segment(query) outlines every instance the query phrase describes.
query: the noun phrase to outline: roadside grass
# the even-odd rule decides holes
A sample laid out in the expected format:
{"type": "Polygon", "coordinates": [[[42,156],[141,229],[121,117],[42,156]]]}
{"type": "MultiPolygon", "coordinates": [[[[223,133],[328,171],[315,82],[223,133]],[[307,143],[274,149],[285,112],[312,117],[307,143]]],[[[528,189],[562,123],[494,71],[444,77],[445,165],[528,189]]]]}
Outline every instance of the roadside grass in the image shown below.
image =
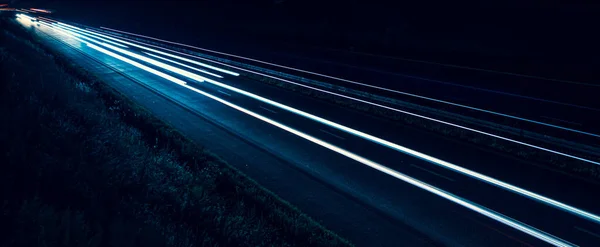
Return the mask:
{"type": "Polygon", "coordinates": [[[348,242],[322,226],[220,159],[152,115],[148,111],[114,90],[59,53],[55,53],[28,31],[2,20],[0,58],[2,84],[0,114],[0,135],[4,148],[0,169],[1,212],[0,221],[0,246],[352,246],[348,242]]]}

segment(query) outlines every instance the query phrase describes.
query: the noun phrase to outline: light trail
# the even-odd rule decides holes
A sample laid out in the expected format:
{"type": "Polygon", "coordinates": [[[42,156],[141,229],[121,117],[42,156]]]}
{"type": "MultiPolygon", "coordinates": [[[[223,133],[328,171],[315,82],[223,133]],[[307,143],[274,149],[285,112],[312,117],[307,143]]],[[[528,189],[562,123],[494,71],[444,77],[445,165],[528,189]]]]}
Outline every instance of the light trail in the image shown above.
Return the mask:
{"type": "Polygon", "coordinates": [[[174,53],[208,61],[226,66],[243,71],[271,78],[295,85],[307,88],[329,94],[378,107],[409,115],[420,118],[455,127],[466,130],[507,141],[540,150],[552,153],[569,158],[576,159],[585,162],[600,165],[600,162],[598,162],[561,152],[535,145],[486,132],[468,127],[448,122],[398,109],[384,105],[364,100],[333,92],[314,87],[269,75],[223,63],[192,55],[162,47],[126,38],[120,37],[120,39],[124,39],[130,41],[165,50],[174,53]]]}
{"type": "Polygon", "coordinates": [[[24,14],[18,13],[20,14],[16,14],[17,17],[22,17],[28,19],[30,21],[35,22],[37,19],[24,14]]]}
{"type": "Polygon", "coordinates": [[[423,119],[443,124],[488,136],[536,149],[548,152],[562,156],[597,165],[600,165],[600,162],[595,161],[562,152],[520,141],[494,134],[468,127],[437,119],[394,108],[384,105],[349,96],[313,87],[300,83],[250,70],[223,63],[188,54],[162,47],[150,44],[146,44],[142,42],[120,37],[122,39],[128,40],[133,42],[145,44],[145,45],[161,49],[178,54],[209,61],[243,71],[271,78],[288,83],[329,94],[378,107],[409,115],[423,119]]]}
{"type": "MultiPolygon", "coordinates": [[[[527,78],[544,80],[582,85],[594,87],[599,87],[599,85],[582,82],[549,78],[545,77],[522,74],[503,71],[499,71],[465,66],[442,63],[406,58],[372,54],[361,52],[349,52],[358,54],[376,57],[385,57],[391,59],[403,60],[420,63],[437,65],[447,67],[486,72],[527,78]]],[[[167,43],[210,52],[257,62],[297,71],[302,72],[313,73],[317,75],[325,77],[329,75],[323,75],[315,72],[305,71],[295,68],[250,58],[241,56],[198,47],[180,43],[133,33],[105,27],[99,27],[102,29],[109,30],[115,32],[123,33],[135,36],[151,39],[158,41],[167,43]]],[[[332,79],[344,80],[345,79],[333,77],[332,79]]],[[[327,49],[331,51],[336,49],[327,49]]]]}
{"type": "MultiPolygon", "coordinates": [[[[94,35],[88,35],[90,36],[103,41],[107,43],[111,44],[125,48],[130,48],[125,45],[112,41],[105,39],[99,37],[94,35]]],[[[84,35],[85,37],[85,33],[75,30],[69,28],[59,27],[65,29],[78,34],[80,35],[84,35]]],[[[51,24],[54,25],[58,25],[55,23],[51,24]]]]}
{"type": "MultiPolygon", "coordinates": [[[[562,126],[525,118],[515,116],[503,113],[492,111],[470,106],[433,98],[410,93],[378,86],[368,84],[341,78],[331,76],[318,73],[295,68],[272,63],[250,58],[216,51],[179,43],[137,34],[104,27],[99,28],[112,31],[154,40],[186,47],[215,53],[223,55],[242,59],[278,67],[314,75],[358,85],[408,96],[450,105],[471,110],[478,111],[513,119],[560,129],[567,131],[600,138],[600,134],[596,134],[562,126]]],[[[586,107],[587,109],[591,109],[596,111],[598,110],[586,107]]]]}
{"type": "Polygon", "coordinates": [[[169,59],[153,54],[152,53],[144,52],[144,54],[167,61],[171,63],[176,64],[183,67],[196,71],[214,76],[218,78],[223,78],[222,76],[203,70],[179,62],[169,59]]]}
{"type": "MultiPolygon", "coordinates": [[[[187,71],[149,58],[123,49],[109,44],[100,42],[88,37],[82,37],[90,41],[127,55],[156,66],[184,76],[199,82],[204,82],[206,78],[187,71]]],[[[75,36],[78,36],[79,34],[72,32],[61,27],[57,25],[55,25],[56,28],[61,29],[65,31],[70,32],[75,36]]]]}
{"type": "Polygon", "coordinates": [[[109,55],[143,70],[180,85],[185,85],[186,82],[177,78],[144,65],[127,58],[106,50],[95,45],[78,37],[73,33],[59,28],[55,26],[49,25],[41,21],[41,24],[49,28],[62,34],[70,37],[84,44],[93,49],[109,55]]]}
{"type": "Polygon", "coordinates": [[[59,25],[72,28],[78,30],[88,33],[95,34],[102,37],[120,42],[128,45],[149,51],[163,55],[178,59],[204,67],[208,68],[224,73],[235,76],[239,76],[239,73],[234,72],[226,70],[206,64],[202,63],[192,60],[184,58],[167,53],[146,47],[142,46],[132,43],[121,40],[92,31],[81,29],[77,27],[63,23],[57,22],[59,25]]]}
{"type": "MultiPolygon", "coordinates": [[[[205,60],[217,63],[237,69],[257,74],[296,85],[301,86],[322,92],[364,103],[386,109],[432,121],[466,130],[496,138],[540,150],[548,152],[562,156],[597,165],[600,165],[600,162],[595,161],[583,158],[573,155],[557,151],[539,146],[516,140],[490,133],[448,122],[425,116],[402,110],[356,98],[333,92],[309,86],[299,83],[276,77],[245,69],[221,63],[206,59],[205,60]]],[[[156,46],[149,44],[144,44],[154,47],[159,48],[180,54],[190,56],[196,58],[202,59],[204,58],[199,57],[156,46]]],[[[141,42],[131,40],[134,42],[143,43],[141,42]]]]}
{"type": "MultiPolygon", "coordinates": [[[[188,89],[205,96],[234,109],[293,134],[304,139],[342,155],[372,168],[422,189],[446,199],[473,211],[520,231],[553,245],[563,247],[575,246],[575,245],[552,235],[503,215],[481,206],[448,192],[401,173],[382,165],[314,137],[273,120],[208,93],[190,86],[178,79],[167,75],[162,77],[188,89]]],[[[160,75],[162,73],[146,66],[85,41],[79,40],[85,43],[89,47],[110,56],[148,71],[159,72],[154,74],[160,75]]],[[[45,24],[43,24],[53,29],[55,27],[45,24]]]]}
{"type": "Polygon", "coordinates": [[[280,123],[215,96],[184,84],[184,87],[210,98],[253,117],[314,143],[372,168],[441,197],[510,227],[534,237],[555,246],[566,247],[575,245],[552,235],[503,215],[481,206],[448,192],[401,173],[382,165],[343,149],[280,123]]]}
{"type": "Polygon", "coordinates": [[[451,163],[434,157],[371,135],[314,115],[292,107],[271,100],[263,97],[222,83],[208,78],[201,78],[212,84],[260,101],[273,106],[329,126],[364,139],[409,155],[439,166],[462,174],[493,185],[543,203],[591,221],[600,224],[600,216],[591,213],[538,194],[479,173],[451,163]]]}
{"type": "MultiPolygon", "coordinates": [[[[103,41],[104,42],[118,46],[124,48],[130,48],[126,46],[117,42],[116,42],[98,37],[97,35],[89,34],[88,35],[90,36],[103,41]]],[[[83,32],[66,27],[60,27],[66,29],[73,32],[77,33],[81,35],[86,35],[83,32]]],[[[52,24],[55,25],[57,25],[57,23],[52,24]]]]}
{"type": "Polygon", "coordinates": [[[45,20],[51,23],[56,23],[56,21],[52,19],[41,16],[39,16],[39,19],[45,20]]]}
{"type": "Polygon", "coordinates": [[[25,9],[18,9],[16,10],[24,13],[34,13],[35,15],[35,12],[25,9]]]}
{"type": "Polygon", "coordinates": [[[34,8],[30,8],[31,11],[45,13],[52,13],[51,11],[47,10],[34,8]]]}

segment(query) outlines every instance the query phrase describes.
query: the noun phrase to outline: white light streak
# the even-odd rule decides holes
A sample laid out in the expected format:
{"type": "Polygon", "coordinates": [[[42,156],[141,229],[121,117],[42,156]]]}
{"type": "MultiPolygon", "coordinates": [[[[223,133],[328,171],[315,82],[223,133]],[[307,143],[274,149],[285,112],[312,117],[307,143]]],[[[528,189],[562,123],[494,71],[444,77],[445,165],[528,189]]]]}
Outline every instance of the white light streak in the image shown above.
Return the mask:
{"type": "MultiPolygon", "coordinates": [[[[391,89],[354,81],[314,72],[281,65],[250,58],[232,54],[225,53],[208,49],[202,48],[180,43],[165,40],[138,34],[118,30],[104,27],[100,27],[103,29],[145,38],[182,46],[199,50],[208,51],[214,53],[260,63],[310,74],[358,85],[399,94],[412,97],[419,98],[440,103],[447,104],[462,108],[483,112],[490,114],[496,115],[518,120],[537,124],[560,129],[590,136],[600,138],[600,134],[591,133],[579,130],[529,119],[502,113],[469,106],[433,98],[391,89]]],[[[505,73],[507,72],[500,72],[488,70],[488,72],[505,73]]],[[[537,77],[539,79],[552,80],[554,79],[550,79],[537,77]]],[[[516,76],[524,76],[526,75],[510,74],[516,76]]],[[[569,83],[573,83],[570,80],[569,83]]]]}
{"type": "Polygon", "coordinates": [[[409,115],[423,119],[447,125],[485,135],[532,148],[548,152],[569,158],[576,159],[585,162],[600,165],[600,162],[595,161],[562,152],[516,140],[490,133],[464,126],[441,120],[402,110],[380,104],[349,96],[329,91],[299,83],[262,73],[246,69],[223,63],[192,55],[150,44],[146,44],[142,42],[121,37],[121,39],[129,40],[133,42],[145,44],[145,45],[161,49],[178,54],[209,61],[226,66],[251,73],[271,78],[288,83],[318,91],[332,95],[371,105],[409,115]]]}
{"type": "MultiPolygon", "coordinates": [[[[493,211],[433,186],[360,156],[297,130],[232,103],[188,85],[183,81],[153,69],[122,56],[75,37],[72,33],[62,32],[79,40],[84,43],[89,47],[139,68],[152,73],[195,92],[203,95],[260,120],[335,152],[403,181],[453,202],[508,226],[537,238],[550,244],[557,246],[565,247],[574,245],[559,238],[493,211]]],[[[444,162],[431,157],[432,161],[444,162]]],[[[414,150],[412,155],[418,155],[419,153],[414,150]]],[[[51,26],[44,23],[44,25],[56,30],[51,26]]],[[[283,106],[278,108],[286,109],[283,106]]],[[[213,83],[217,81],[209,80],[213,83]]]]}
{"type": "Polygon", "coordinates": [[[207,71],[196,68],[182,63],[169,59],[153,54],[152,53],[144,52],[144,54],[157,58],[167,61],[192,70],[207,74],[220,78],[224,78],[223,77],[217,74],[212,73],[207,71]]]}
{"type": "Polygon", "coordinates": [[[95,32],[78,28],[70,25],[58,22],[58,24],[64,26],[69,27],[89,33],[95,34],[99,36],[126,44],[135,47],[156,53],[174,58],[191,63],[204,67],[208,68],[224,73],[235,76],[239,76],[239,73],[234,72],[226,70],[213,66],[196,61],[181,57],[160,51],[125,41],[108,36],[95,32]]]}
{"type": "Polygon", "coordinates": [[[206,82],[252,98],[279,108],[310,119],[332,127],[345,132],[373,142],[426,161],[433,164],[446,168],[507,190],[524,196],[547,204],[570,213],[595,222],[600,224],[600,216],[596,215],[566,204],[510,184],[451,163],[411,149],[391,142],[351,128],[311,114],[295,108],[282,104],[252,93],[233,87],[211,79],[202,77],[206,82]]]}

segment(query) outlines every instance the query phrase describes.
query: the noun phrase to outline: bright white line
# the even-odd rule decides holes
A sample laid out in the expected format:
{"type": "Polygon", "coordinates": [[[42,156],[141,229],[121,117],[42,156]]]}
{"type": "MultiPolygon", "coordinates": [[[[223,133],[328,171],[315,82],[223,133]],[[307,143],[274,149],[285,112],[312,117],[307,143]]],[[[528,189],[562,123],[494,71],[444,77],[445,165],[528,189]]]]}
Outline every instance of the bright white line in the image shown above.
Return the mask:
{"type": "MultiPolygon", "coordinates": [[[[421,115],[383,105],[337,93],[325,90],[299,83],[254,71],[219,62],[188,54],[162,47],[150,44],[144,44],[146,45],[166,50],[178,54],[209,61],[243,71],[271,78],[299,86],[344,98],[379,107],[431,121],[432,121],[451,126],[481,134],[518,144],[544,151],[590,163],[600,166],[600,162],[598,162],[561,152],[539,146],[516,140],[486,132],[452,123],[421,115]]],[[[142,43],[143,42],[122,38],[133,42],[142,43]]]]}
{"type": "Polygon", "coordinates": [[[118,39],[108,36],[95,32],[78,28],[74,26],[58,22],[58,24],[63,26],[70,27],[75,29],[84,31],[90,33],[113,40],[135,47],[146,50],[150,51],[163,55],[182,60],[183,61],[189,62],[197,65],[215,70],[224,73],[235,76],[239,76],[239,73],[237,73],[202,63],[192,60],[184,58],[167,53],[146,47],[118,39]]]}
{"type": "MultiPolygon", "coordinates": [[[[529,78],[561,82],[578,84],[595,87],[599,85],[587,83],[574,81],[556,79],[522,74],[502,71],[498,71],[486,69],[476,68],[465,66],[456,65],[433,62],[420,60],[389,56],[372,54],[360,52],[350,52],[355,53],[379,57],[383,57],[414,62],[439,65],[447,67],[459,68],[469,70],[481,71],[493,73],[510,75],[512,76],[529,78]]],[[[114,29],[105,27],[99,27],[102,29],[118,32],[159,41],[205,51],[207,51],[219,54],[243,59],[284,68],[316,75],[321,76],[328,77],[328,75],[325,75],[314,72],[301,70],[301,69],[294,68],[259,60],[241,56],[198,47],[180,43],[156,38],[124,31],[114,29]]],[[[341,80],[345,79],[333,77],[332,79],[341,80]]]]}
{"type": "MultiPolygon", "coordinates": [[[[436,158],[388,141],[368,134],[325,119],[300,110],[268,99],[263,97],[222,83],[208,78],[202,78],[207,82],[247,96],[282,109],[313,120],[330,126],[343,131],[382,145],[442,167],[467,175],[471,177],[533,199],[540,201],[557,208],[587,219],[600,223],[600,217],[591,213],[535,193],[504,182],[496,179],[436,158]]],[[[589,161],[593,163],[600,164],[600,163],[589,161]]]]}
{"type": "Polygon", "coordinates": [[[29,21],[33,21],[32,22],[36,20],[36,18],[31,17],[24,14],[19,14],[21,13],[15,15],[18,17],[22,17],[28,19],[29,21]]]}
{"type": "Polygon", "coordinates": [[[164,73],[139,63],[127,58],[114,53],[83,40],[77,37],[74,33],[67,31],[55,26],[52,26],[42,22],[41,24],[46,26],[53,30],[58,31],[58,32],[71,37],[81,42],[91,48],[111,56],[128,63],[134,66],[163,78],[180,85],[185,85],[185,81],[179,79],[164,73]]]}
{"type": "MultiPolygon", "coordinates": [[[[83,38],[84,38],[98,44],[127,55],[143,61],[154,65],[158,67],[166,69],[173,72],[184,76],[199,82],[204,82],[206,78],[187,71],[167,64],[149,58],[123,49],[109,44],[100,42],[88,37],[84,34],[81,34],[83,38]]],[[[56,25],[55,27],[66,31],[71,32],[67,30],[62,27],[56,25]]],[[[73,33],[76,37],[78,34],[73,33]]]]}
{"type": "Polygon", "coordinates": [[[219,78],[223,78],[223,77],[217,74],[211,73],[204,70],[199,69],[182,63],[169,59],[153,54],[152,53],[144,52],[144,54],[157,58],[173,63],[189,69],[203,73],[205,73],[219,78]]]}
{"type": "MultiPolygon", "coordinates": [[[[299,131],[246,109],[229,102],[188,85],[175,78],[163,77],[168,80],[172,81],[186,88],[210,98],[237,110],[291,133],[338,153],[363,164],[397,178],[408,183],[437,195],[506,225],[535,237],[541,240],[556,246],[575,246],[563,240],[532,227],[473,203],[440,189],[396,171],[331,144],[299,131]]],[[[91,44],[87,43],[88,46],[99,51],[140,68],[146,67],[148,69],[152,69],[136,62],[91,44]]],[[[162,72],[154,71],[160,73],[162,72]]]]}
{"type": "Polygon", "coordinates": [[[211,50],[207,49],[179,43],[155,38],[138,34],[118,30],[104,27],[100,28],[122,33],[123,33],[155,40],[163,42],[211,52],[219,54],[243,59],[279,67],[324,77],[358,85],[364,86],[386,91],[423,99],[455,106],[472,110],[479,111],[491,114],[528,122],[565,130],[582,134],[600,138],[599,134],[590,133],[566,127],[551,124],[529,119],[483,109],[469,106],[423,96],[386,88],[363,83],[350,80],[317,73],[272,63],[262,61],[254,59],[231,54],[211,50]]]}
{"type": "Polygon", "coordinates": [[[282,104],[257,95],[210,79],[206,79],[207,82],[247,96],[296,114],[327,125],[362,138],[396,150],[408,154],[412,156],[429,162],[458,172],[488,183],[492,184],[516,193],[541,201],[550,205],[590,220],[600,223],[600,216],[595,215],[577,208],[568,205],[526,190],[470,170],[419,152],[399,145],[354,129],[345,126],[294,108],[282,104]]]}
{"type": "MultiPolygon", "coordinates": [[[[87,34],[78,30],[64,26],[60,26],[60,28],[63,28],[73,32],[77,33],[81,35],[87,35],[103,41],[104,42],[119,46],[119,47],[126,48],[130,48],[126,46],[119,43],[108,40],[93,34],[87,34]]],[[[58,25],[56,23],[52,25],[58,25]]]]}
{"type": "Polygon", "coordinates": [[[122,53],[138,59],[152,64],[159,67],[164,68],[175,73],[179,74],[199,82],[204,82],[206,78],[179,68],[163,63],[129,51],[116,47],[106,44],[102,44],[114,50],[118,51],[122,53]]]}
{"type": "Polygon", "coordinates": [[[219,102],[244,113],[282,129],[307,140],[361,163],[382,172],[408,183],[437,195],[490,218],[506,225],[535,237],[552,245],[565,247],[574,245],[554,236],[505,216],[479,205],[470,202],[462,198],[416,179],[396,171],[348,151],[292,128],[270,119],[217,97],[187,85],[182,85],[185,87],[219,102]]]}
{"type": "Polygon", "coordinates": [[[185,85],[186,82],[174,77],[141,64],[134,61],[125,57],[119,55],[107,50],[92,44],[88,43],[87,45],[91,48],[92,48],[106,54],[114,57],[118,59],[126,62],[151,73],[180,85],[185,85]]]}

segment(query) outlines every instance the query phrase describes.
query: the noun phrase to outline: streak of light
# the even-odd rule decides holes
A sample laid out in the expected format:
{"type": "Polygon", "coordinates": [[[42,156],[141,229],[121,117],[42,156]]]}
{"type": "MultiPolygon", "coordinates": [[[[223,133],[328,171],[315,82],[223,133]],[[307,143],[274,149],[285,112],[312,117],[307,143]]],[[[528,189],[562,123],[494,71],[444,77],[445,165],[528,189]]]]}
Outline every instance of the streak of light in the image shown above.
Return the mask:
{"type": "Polygon", "coordinates": [[[483,109],[470,106],[442,100],[401,91],[354,81],[322,74],[281,65],[263,61],[245,57],[221,52],[193,46],[142,35],[118,30],[105,27],[100,27],[103,29],[145,38],[182,46],[199,50],[207,51],[223,55],[260,63],[310,74],[354,84],[403,95],[422,99],[450,105],[458,107],[500,116],[517,120],[546,126],[561,129],[567,131],[600,138],[600,134],[591,133],[575,129],[543,122],[502,113],[483,109]]]}
{"type": "Polygon", "coordinates": [[[567,247],[574,245],[566,241],[520,222],[455,195],[411,177],[348,151],[297,130],[232,103],[188,85],[184,82],[176,78],[172,77],[129,59],[95,45],[88,42],[82,41],[89,47],[110,56],[150,72],[153,71],[153,74],[160,75],[164,78],[195,92],[203,95],[230,107],[288,132],[356,161],[384,173],[453,202],[466,208],[530,235],[555,246],[567,247]]]}
{"type": "Polygon", "coordinates": [[[207,71],[196,68],[182,63],[169,59],[153,54],[152,53],[144,52],[147,55],[167,61],[189,69],[214,76],[219,78],[223,78],[223,77],[217,74],[212,73],[207,71]]]}
{"type": "MultiPolygon", "coordinates": [[[[92,42],[109,48],[137,59],[151,64],[156,66],[184,76],[199,82],[204,82],[205,78],[190,72],[158,61],[135,53],[106,43],[101,42],[85,36],[86,35],[81,35],[81,37],[92,42]]],[[[80,36],[80,34],[75,33],[65,29],[56,25],[55,24],[55,28],[62,29],[65,31],[70,32],[75,36],[80,36]]]]}
{"type": "Polygon", "coordinates": [[[31,8],[29,10],[37,12],[46,13],[52,13],[51,11],[43,9],[31,8]]]}
{"type": "Polygon", "coordinates": [[[50,28],[51,29],[67,36],[75,39],[91,48],[128,63],[136,67],[170,81],[182,85],[184,85],[186,82],[177,78],[137,62],[104,49],[97,46],[76,36],[75,34],[45,23],[40,23],[50,28]]]}
{"type": "Polygon", "coordinates": [[[239,73],[234,72],[222,69],[217,67],[202,63],[192,60],[184,58],[174,55],[153,49],[125,41],[121,40],[92,31],[81,29],[77,27],[70,25],[58,22],[58,24],[64,26],[83,31],[84,32],[93,34],[109,39],[116,41],[135,47],[163,55],[178,59],[197,65],[215,70],[224,73],[235,76],[239,76],[239,73]]]}
{"type": "Polygon", "coordinates": [[[56,23],[56,21],[52,19],[41,16],[39,16],[39,19],[45,20],[51,23],[56,23]]]}
{"type": "Polygon", "coordinates": [[[34,18],[24,14],[19,14],[21,13],[15,15],[18,17],[22,17],[27,19],[31,21],[36,21],[36,18],[34,18]]]}
{"type": "Polygon", "coordinates": [[[18,9],[16,10],[22,12],[27,13],[35,13],[35,12],[25,9],[18,9]]]}
{"type": "Polygon", "coordinates": [[[329,91],[285,79],[254,71],[219,62],[181,52],[158,46],[141,42],[121,37],[123,39],[161,49],[178,54],[209,61],[243,71],[267,77],[288,83],[303,87],[344,98],[363,103],[382,108],[424,119],[458,128],[496,138],[521,145],[540,150],[552,153],[569,158],[576,159],[585,162],[600,165],[600,162],[598,162],[562,152],[524,142],[479,130],[445,121],[406,111],[380,104],[334,92],[329,91]]]}
{"type": "Polygon", "coordinates": [[[555,246],[565,247],[574,245],[566,241],[508,217],[455,195],[433,186],[389,168],[331,144],[292,128],[268,118],[237,105],[215,96],[187,85],[182,85],[185,87],[253,117],[263,121],[330,150],[384,173],[391,176],[446,199],[473,211],[483,215],[508,226],[525,233],[555,246]]]}
{"type": "MultiPolygon", "coordinates": [[[[89,34],[87,34],[88,35],[95,38],[103,41],[104,42],[118,46],[124,48],[130,48],[124,45],[110,40],[104,39],[95,35],[89,34]]],[[[63,28],[73,32],[77,33],[81,35],[87,35],[86,34],[82,32],[77,30],[66,27],[62,27],[61,25],[61,28],[63,28]]],[[[54,25],[57,25],[55,22],[54,25]]]]}
{"type": "Polygon", "coordinates": [[[187,83],[184,81],[179,79],[159,71],[139,63],[127,58],[97,46],[93,44],[88,43],[87,45],[91,48],[116,58],[127,63],[134,65],[134,66],[149,72],[163,78],[180,85],[184,85],[187,83]]]}
{"type": "Polygon", "coordinates": [[[544,196],[538,194],[479,173],[454,164],[397,144],[343,125],[314,115],[303,111],[243,90],[208,78],[202,77],[203,80],[209,83],[249,97],[290,112],[332,127],[345,132],[398,151],[426,161],[444,168],[449,169],[476,179],[524,196],[534,200],[539,201],[559,209],[600,224],[600,216],[588,212],[544,196]]]}
{"type": "Polygon", "coordinates": [[[282,104],[252,93],[233,87],[211,79],[206,79],[207,82],[229,90],[255,99],[279,108],[296,114],[313,120],[332,127],[345,132],[387,147],[423,160],[428,162],[454,171],[513,192],[544,203],[600,224],[600,217],[591,213],[535,193],[482,174],[420,152],[411,149],[351,128],[331,121],[311,114],[295,108],[282,104]]]}

